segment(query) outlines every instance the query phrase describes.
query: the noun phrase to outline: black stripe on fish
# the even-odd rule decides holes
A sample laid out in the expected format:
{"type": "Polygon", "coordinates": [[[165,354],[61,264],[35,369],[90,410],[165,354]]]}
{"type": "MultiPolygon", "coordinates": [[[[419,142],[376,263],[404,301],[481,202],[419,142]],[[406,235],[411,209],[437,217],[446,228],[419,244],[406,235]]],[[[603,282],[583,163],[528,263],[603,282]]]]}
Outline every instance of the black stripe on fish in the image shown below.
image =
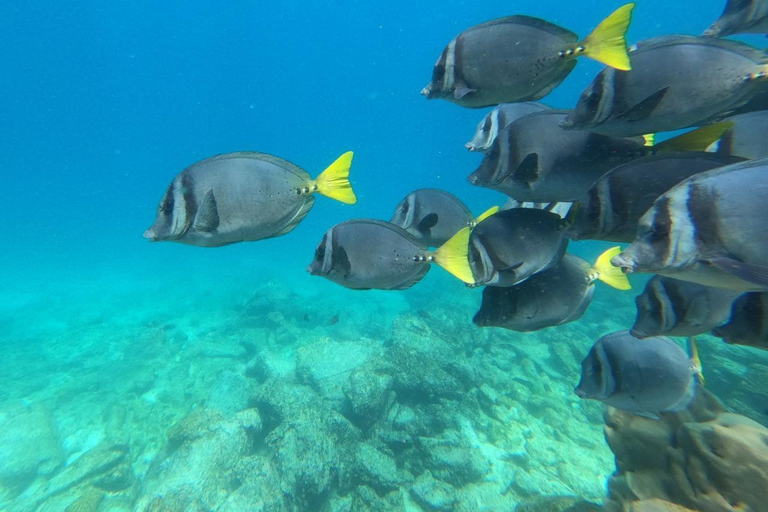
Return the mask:
{"type": "Polygon", "coordinates": [[[717,219],[717,212],[713,211],[713,205],[716,204],[716,198],[709,190],[705,190],[695,181],[691,181],[688,185],[687,209],[689,213],[692,224],[696,231],[696,235],[697,243],[703,246],[712,247],[722,247],[717,219]]]}

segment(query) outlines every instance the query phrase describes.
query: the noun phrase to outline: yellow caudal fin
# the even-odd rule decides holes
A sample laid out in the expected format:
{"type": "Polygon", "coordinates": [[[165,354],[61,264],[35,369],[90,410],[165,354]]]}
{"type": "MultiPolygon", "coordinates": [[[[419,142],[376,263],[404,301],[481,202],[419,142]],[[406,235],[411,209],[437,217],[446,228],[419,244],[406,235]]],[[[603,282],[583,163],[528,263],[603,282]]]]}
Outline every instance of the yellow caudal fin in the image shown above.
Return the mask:
{"type": "Polygon", "coordinates": [[[633,2],[619,8],[599,24],[597,28],[583,40],[580,47],[585,55],[604,64],[619,70],[630,70],[631,66],[625,37],[631,18],[632,11],[635,6],[633,2]]]}
{"type": "Polygon", "coordinates": [[[683,151],[704,151],[723,136],[724,133],[735,124],[732,122],[721,122],[702,127],[664,141],[653,147],[657,151],[670,151],[674,152],[683,151]]]}
{"type": "Polygon", "coordinates": [[[499,211],[499,207],[497,206],[493,206],[475,219],[474,220],[472,224],[476,226],[478,224],[487,218],[493,215],[499,211]]]}
{"type": "Polygon", "coordinates": [[[644,146],[649,147],[653,147],[655,144],[655,134],[645,134],[647,135],[643,135],[644,142],[644,146]]]}
{"type": "Polygon", "coordinates": [[[459,279],[468,284],[474,284],[475,280],[469,262],[468,252],[470,231],[470,227],[465,227],[460,230],[452,237],[440,247],[431,254],[433,258],[434,262],[459,279]]]}
{"type": "Polygon", "coordinates": [[[621,248],[617,246],[607,250],[598,257],[593,267],[597,274],[597,278],[606,284],[618,290],[631,290],[631,285],[628,279],[621,269],[610,264],[612,258],[621,252],[621,248]]]}
{"type": "Polygon", "coordinates": [[[346,204],[355,204],[357,200],[348,178],[354,152],[350,151],[343,154],[319,175],[310,185],[316,186],[316,190],[321,194],[346,204]]]}
{"type": "Polygon", "coordinates": [[[691,359],[692,369],[697,376],[701,385],[705,387],[705,379],[703,375],[702,365],[699,356],[698,348],[696,340],[694,336],[689,336],[687,345],[690,358],[691,359]]]}

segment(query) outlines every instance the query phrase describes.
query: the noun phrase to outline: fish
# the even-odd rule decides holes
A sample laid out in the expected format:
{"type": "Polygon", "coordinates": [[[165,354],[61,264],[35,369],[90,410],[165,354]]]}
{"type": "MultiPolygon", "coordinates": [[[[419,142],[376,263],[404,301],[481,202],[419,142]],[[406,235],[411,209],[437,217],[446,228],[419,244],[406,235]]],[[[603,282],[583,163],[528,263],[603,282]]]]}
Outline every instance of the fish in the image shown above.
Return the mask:
{"type": "Polygon", "coordinates": [[[318,193],[346,204],[354,204],[357,200],[348,179],[353,153],[345,152],[313,181],[307,172],[287,160],[267,154],[254,152],[237,152],[214,156],[189,166],[175,177],[159,205],[154,223],[143,235],[151,241],[169,241],[204,247],[217,247],[237,242],[261,240],[282,235],[292,231],[310,211],[314,203],[314,194],[318,193]]]}
{"type": "Polygon", "coordinates": [[[635,239],[639,219],[653,204],[656,199],[681,181],[699,173],[741,161],[741,158],[704,152],[678,152],[652,155],[628,162],[613,169],[595,183],[583,198],[575,202],[566,218],[568,225],[567,236],[573,240],[581,240],[585,239],[629,243],[635,239]]]}
{"type": "Polygon", "coordinates": [[[635,338],[644,338],[661,335],[674,336],[693,336],[708,333],[714,328],[727,322],[731,314],[731,306],[736,298],[740,296],[741,292],[709,287],[662,276],[655,276],[647,282],[644,292],[636,297],[637,318],[630,332],[635,338]]]}
{"type": "Polygon", "coordinates": [[[716,124],[649,146],[643,137],[629,138],[608,136],[584,130],[565,130],[560,125],[570,112],[566,110],[550,110],[524,116],[503,129],[491,146],[484,154],[481,164],[467,179],[471,184],[499,191],[519,201],[528,202],[571,202],[581,199],[597,181],[615,167],[647,155],[664,152],[697,149],[704,150],[719,138],[730,125],[716,124]]]}
{"type": "Polygon", "coordinates": [[[733,126],[724,133],[720,140],[713,145],[712,151],[720,154],[733,155],[748,159],[759,159],[768,157],[768,145],[766,137],[768,133],[768,110],[762,110],[745,113],[724,119],[725,122],[730,122],[733,126]]]}
{"type": "Polygon", "coordinates": [[[626,137],[703,125],[721,118],[745,104],[754,96],[768,87],[768,54],[756,48],[735,41],[695,36],[672,35],[652,38],[639,42],[630,52],[633,64],[632,71],[618,71],[611,68],[604,68],[581,95],[576,107],[561,124],[564,128],[590,131],[607,135],[626,137]]]}
{"type": "Polygon", "coordinates": [[[522,202],[515,199],[509,198],[501,208],[501,210],[506,210],[514,208],[527,208],[542,209],[557,214],[562,218],[566,217],[573,203],[569,202],[533,203],[535,202],[522,202]]]}
{"type": "Polygon", "coordinates": [[[425,241],[429,246],[438,247],[442,245],[463,227],[473,226],[485,217],[497,211],[497,207],[486,212],[476,220],[471,212],[464,203],[451,193],[439,189],[427,188],[417,190],[407,195],[397,206],[390,222],[404,229],[416,238],[425,241]]]}
{"type": "Polygon", "coordinates": [[[612,407],[643,416],[658,418],[661,413],[682,411],[689,405],[695,396],[697,384],[695,376],[701,374],[701,368],[693,339],[689,339],[690,356],[670,338],[657,336],[640,340],[625,330],[612,333],[598,339],[582,362],[581,379],[574,391],[580,398],[600,401],[612,407]]]}
{"type": "Polygon", "coordinates": [[[745,33],[756,34],[768,34],[768,1],[764,0],[728,0],[725,8],[719,19],[714,22],[704,33],[704,36],[715,37],[722,37],[734,34],[741,34],[745,33]]]}
{"type": "Polygon", "coordinates": [[[723,339],[726,343],[731,344],[743,345],[768,350],[768,294],[752,292],[741,295],[733,304],[729,322],[713,329],[712,334],[723,339]]]}
{"type": "Polygon", "coordinates": [[[538,112],[551,109],[551,107],[539,102],[521,102],[519,103],[509,103],[501,104],[495,108],[484,117],[477,126],[475,134],[472,139],[464,146],[470,151],[486,151],[501,130],[519,118],[531,113],[538,112]]]}
{"type": "Polygon", "coordinates": [[[519,208],[501,211],[485,219],[476,226],[469,236],[469,263],[474,279],[473,286],[485,285],[507,287],[523,281],[535,273],[543,271],[557,264],[565,253],[569,241],[564,236],[563,221],[558,215],[544,210],[519,208]]]}
{"type": "Polygon", "coordinates": [[[621,268],[626,272],[653,273],[709,286],[746,292],[768,290],[768,235],[763,212],[768,200],[768,159],[746,161],[700,173],[678,184],[659,197],[652,206],[639,220],[636,238],[623,252],[613,258],[612,264],[621,268]]]}
{"type": "Polygon", "coordinates": [[[466,283],[473,283],[473,277],[468,262],[467,251],[470,227],[466,225],[436,251],[430,251],[425,242],[416,238],[402,228],[388,222],[369,219],[352,219],[335,225],[326,232],[315,251],[314,258],[307,269],[310,274],[324,277],[347,288],[359,290],[377,289],[384,290],[402,290],[412,287],[424,277],[431,267],[431,263],[435,263],[466,283]]]}
{"type": "Polygon", "coordinates": [[[621,7],[609,16],[588,36],[582,41],[572,32],[542,19],[520,15],[499,18],[466,29],[450,41],[435,64],[431,81],[420,93],[428,99],[441,98],[467,108],[478,108],[506,103],[538,100],[548,94],[568,76],[575,66],[577,57],[584,55],[607,65],[622,69],[631,69],[625,37],[631,18],[634,2],[621,7]]]}
{"type": "Polygon", "coordinates": [[[602,254],[594,265],[572,254],[565,254],[557,264],[546,270],[533,275],[521,283],[508,287],[487,286],[483,290],[481,307],[472,320],[478,327],[499,327],[520,332],[530,332],[578,320],[587,309],[592,299],[596,280],[600,280],[613,287],[625,290],[631,287],[624,273],[609,264],[611,257],[619,252],[619,248],[615,247],[602,254]]]}

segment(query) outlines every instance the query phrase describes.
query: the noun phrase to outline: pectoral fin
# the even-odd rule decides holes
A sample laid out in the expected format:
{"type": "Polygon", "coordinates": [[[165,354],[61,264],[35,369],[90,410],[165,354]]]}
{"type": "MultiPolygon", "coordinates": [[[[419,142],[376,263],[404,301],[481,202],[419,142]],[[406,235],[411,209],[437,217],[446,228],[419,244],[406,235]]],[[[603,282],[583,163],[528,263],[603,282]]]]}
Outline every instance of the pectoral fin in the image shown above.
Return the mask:
{"type": "Polygon", "coordinates": [[[710,259],[707,261],[719,269],[740,279],[758,286],[765,287],[768,291],[768,267],[746,263],[723,256],[710,259]]]}
{"type": "Polygon", "coordinates": [[[435,213],[431,213],[426,216],[418,223],[416,227],[419,232],[424,233],[428,232],[429,230],[437,224],[438,220],[438,215],[435,213]]]}
{"type": "Polygon", "coordinates": [[[202,202],[198,208],[195,218],[193,226],[195,230],[205,232],[213,232],[219,225],[220,221],[215,198],[212,190],[209,190],[206,194],[202,202]]]}
{"type": "Polygon", "coordinates": [[[454,98],[458,100],[462,99],[462,98],[468,94],[476,91],[477,89],[469,88],[466,83],[462,82],[458,82],[455,86],[454,91],[454,98]]]}
{"type": "Polygon", "coordinates": [[[522,182],[529,184],[538,181],[540,172],[539,163],[539,155],[536,153],[531,153],[526,156],[513,173],[512,177],[515,181],[522,182]]]}
{"type": "Polygon", "coordinates": [[[667,93],[669,86],[660,89],[628,109],[617,116],[617,118],[627,121],[639,121],[649,116],[667,93]]]}

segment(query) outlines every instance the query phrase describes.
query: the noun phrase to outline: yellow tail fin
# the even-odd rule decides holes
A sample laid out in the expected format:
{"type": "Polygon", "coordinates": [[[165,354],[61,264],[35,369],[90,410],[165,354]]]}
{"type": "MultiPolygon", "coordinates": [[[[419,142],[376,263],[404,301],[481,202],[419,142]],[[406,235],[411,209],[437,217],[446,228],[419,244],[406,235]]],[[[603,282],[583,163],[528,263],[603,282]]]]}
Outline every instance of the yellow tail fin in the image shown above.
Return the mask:
{"type": "Polygon", "coordinates": [[[497,206],[493,206],[475,219],[474,220],[472,224],[475,226],[487,218],[493,215],[499,211],[499,207],[497,206]]]}
{"type": "Polygon", "coordinates": [[[580,43],[585,55],[611,67],[621,70],[630,70],[631,66],[625,37],[631,18],[631,14],[636,4],[630,3],[619,8],[599,24],[597,28],[580,43]]]}
{"type": "Polygon", "coordinates": [[[655,134],[645,134],[647,135],[643,135],[644,142],[644,146],[649,147],[653,147],[655,144],[655,134]]]}
{"type": "Polygon", "coordinates": [[[607,250],[598,257],[593,267],[597,274],[597,278],[608,285],[619,290],[631,290],[631,285],[628,279],[621,269],[613,266],[610,262],[612,258],[621,252],[621,248],[617,246],[607,250]]]}
{"type": "Polygon", "coordinates": [[[719,140],[728,129],[732,128],[734,122],[721,122],[702,127],[664,141],[656,145],[654,149],[658,151],[704,151],[714,143],[719,140]]]}
{"type": "Polygon", "coordinates": [[[460,230],[432,254],[434,262],[459,279],[466,283],[474,284],[475,280],[470,266],[468,253],[469,245],[470,227],[465,227],[460,230]]]}
{"type": "Polygon", "coordinates": [[[702,366],[699,356],[698,347],[694,336],[690,336],[688,339],[688,349],[689,355],[691,359],[692,364],[692,368],[698,377],[700,384],[704,387],[706,383],[703,375],[702,366]]]}
{"type": "Polygon", "coordinates": [[[316,186],[316,190],[321,194],[346,204],[355,204],[357,200],[348,178],[354,152],[350,151],[343,154],[319,175],[310,185],[316,186]]]}

